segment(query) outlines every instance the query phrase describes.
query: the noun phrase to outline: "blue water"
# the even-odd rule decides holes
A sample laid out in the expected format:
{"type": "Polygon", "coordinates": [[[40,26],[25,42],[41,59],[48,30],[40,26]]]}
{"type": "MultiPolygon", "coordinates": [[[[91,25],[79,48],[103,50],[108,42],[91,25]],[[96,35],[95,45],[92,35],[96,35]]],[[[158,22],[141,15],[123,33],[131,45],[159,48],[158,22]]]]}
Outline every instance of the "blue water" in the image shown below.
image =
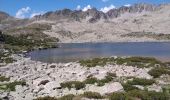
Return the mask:
{"type": "Polygon", "coordinates": [[[32,60],[34,60],[51,63],[56,62],[64,62],[77,61],[77,60],[93,58],[100,57],[122,56],[140,56],[155,57],[161,60],[166,61],[170,61],[170,42],[136,42],[132,43],[77,43],[63,44],[59,44],[59,46],[61,47],[57,48],[42,50],[38,50],[30,52],[29,55],[30,55],[32,60]]]}

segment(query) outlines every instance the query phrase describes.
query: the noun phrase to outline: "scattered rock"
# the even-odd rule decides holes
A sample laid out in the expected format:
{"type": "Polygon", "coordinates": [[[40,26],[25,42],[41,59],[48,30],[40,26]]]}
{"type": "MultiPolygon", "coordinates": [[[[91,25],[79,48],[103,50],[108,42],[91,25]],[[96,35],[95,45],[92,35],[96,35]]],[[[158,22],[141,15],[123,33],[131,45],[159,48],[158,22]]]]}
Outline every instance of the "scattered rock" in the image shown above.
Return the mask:
{"type": "Polygon", "coordinates": [[[38,86],[41,85],[45,85],[50,81],[48,80],[42,80],[38,85],[38,86]]]}

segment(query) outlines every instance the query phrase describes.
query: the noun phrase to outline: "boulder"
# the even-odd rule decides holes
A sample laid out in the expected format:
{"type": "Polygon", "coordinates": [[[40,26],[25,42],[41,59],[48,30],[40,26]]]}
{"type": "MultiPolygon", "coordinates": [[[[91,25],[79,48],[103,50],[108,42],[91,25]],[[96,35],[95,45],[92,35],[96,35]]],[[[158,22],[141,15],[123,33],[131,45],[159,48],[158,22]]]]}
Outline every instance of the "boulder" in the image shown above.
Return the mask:
{"type": "Polygon", "coordinates": [[[124,91],[123,87],[119,82],[116,82],[112,83],[108,83],[103,86],[99,87],[101,86],[91,85],[86,87],[86,91],[98,92],[99,93],[102,95],[111,93],[116,92],[124,91]]]}

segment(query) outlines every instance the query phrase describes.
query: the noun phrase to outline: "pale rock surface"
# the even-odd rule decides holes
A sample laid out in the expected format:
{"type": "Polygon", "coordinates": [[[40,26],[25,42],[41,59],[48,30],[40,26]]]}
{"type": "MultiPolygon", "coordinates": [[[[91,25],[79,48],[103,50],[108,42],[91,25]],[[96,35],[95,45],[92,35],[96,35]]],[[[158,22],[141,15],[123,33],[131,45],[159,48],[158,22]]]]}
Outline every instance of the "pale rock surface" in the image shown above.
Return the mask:
{"type": "Polygon", "coordinates": [[[98,93],[102,94],[102,95],[111,93],[116,92],[122,92],[123,90],[123,89],[122,85],[118,82],[113,82],[115,83],[108,83],[103,86],[99,87],[101,86],[91,85],[90,85],[86,87],[86,91],[98,92],[98,93]]]}

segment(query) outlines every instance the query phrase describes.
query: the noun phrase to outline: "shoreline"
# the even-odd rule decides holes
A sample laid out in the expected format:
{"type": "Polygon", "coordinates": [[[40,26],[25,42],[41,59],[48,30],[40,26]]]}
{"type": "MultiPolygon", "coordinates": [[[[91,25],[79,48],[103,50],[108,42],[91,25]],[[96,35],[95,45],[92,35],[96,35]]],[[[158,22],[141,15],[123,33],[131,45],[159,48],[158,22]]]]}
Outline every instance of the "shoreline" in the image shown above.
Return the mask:
{"type": "Polygon", "coordinates": [[[148,43],[146,42],[151,43],[165,43],[163,42],[168,43],[170,42],[170,40],[157,40],[149,41],[145,40],[147,41],[109,41],[103,42],[105,41],[91,42],[58,42],[58,44],[76,44],[89,43],[93,43],[91,44],[96,43],[148,43]]]}
{"type": "MultiPolygon", "coordinates": [[[[113,64],[107,64],[102,67],[103,66],[98,66],[89,68],[81,65],[80,64],[79,62],[59,63],[51,63],[51,64],[38,61],[34,61],[29,58],[25,58],[24,56],[13,55],[14,58],[18,59],[17,62],[12,63],[0,68],[0,74],[7,77],[10,77],[10,82],[18,81],[21,80],[25,80],[27,85],[25,86],[16,85],[16,91],[6,92],[8,91],[4,92],[0,91],[0,95],[5,97],[7,96],[16,100],[28,100],[35,99],[39,97],[49,96],[54,97],[61,97],[68,94],[72,94],[76,95],[84,93],[85,91],[89,91],[98,92],[103,95],[106,93],[125,91],[119,81],[113,81],[105,84],[104,86],[100,87],[92,84],[86,85],[85,89],[75,90],[74,88],[70,90],[66,88],[61,88],[60,84],[63,82],[74,81],[82,81],[86,80],[89,75],[92,75],[98,79],[102,79],[106,76],[108,72],[111,73],[116,73],[116,78],[126,77],[130,77],[143,78],[150,79],[154,78],[147,73],[151,69],[149,68],[139,68],[130,66],[113,64]],[[107,86],[111,87],[115,88],[111,90],[107,89],[107,86]]],[[[152,91],[153,88],[156,91],[161,91],[160,86],[158,84],[156,89],[154,85],[150,85],[152,91]]]]}

